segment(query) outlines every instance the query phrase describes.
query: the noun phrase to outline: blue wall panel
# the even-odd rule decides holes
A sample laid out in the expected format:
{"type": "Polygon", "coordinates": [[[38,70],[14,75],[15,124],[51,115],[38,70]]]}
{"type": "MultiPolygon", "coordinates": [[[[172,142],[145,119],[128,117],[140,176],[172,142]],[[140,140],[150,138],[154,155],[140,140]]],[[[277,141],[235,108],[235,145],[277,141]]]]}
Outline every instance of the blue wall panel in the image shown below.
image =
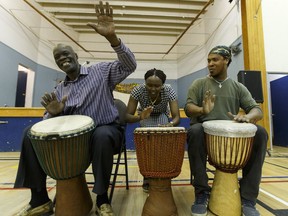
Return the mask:
{"type": "Polygon", "coordinates": [[[22,131],[28,126],[34,124],[42,120],[42,118],[36,117],[22,117],[24,118],[16,117],[2,117],[1,116],[0,121],[6,122],[8,122],[4,124],[0,124],[0,152],[7,152],[20,151],[21,149],[22,131]]]}
{"type": "Polygon", "coordinates": [[[38,64],[26,57],[19,53],[15,50],[0,42],[0,62],[1,66],[0,75],[1,76],[0,83],[1,88],[0,95],[0,107],[3,106],[14,107],[15,105],[18,71],[18,66],[21,65],[35,72],[34,90],[33,101],[32,107],[42,107],[40,101],[45,92],[51,92],[56,85],[57,81],[63,79],[65,75],[64,73],[38,64]]]}

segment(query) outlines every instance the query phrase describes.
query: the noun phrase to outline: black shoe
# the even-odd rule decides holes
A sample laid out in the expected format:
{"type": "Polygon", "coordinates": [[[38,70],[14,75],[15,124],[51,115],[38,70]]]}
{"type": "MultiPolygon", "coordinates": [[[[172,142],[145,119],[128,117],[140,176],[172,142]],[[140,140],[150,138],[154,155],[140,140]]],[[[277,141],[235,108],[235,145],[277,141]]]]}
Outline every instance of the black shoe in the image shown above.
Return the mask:
{"type": "Polygon", "coordinates": [[[260,216],[260,214],[256,208],[255,207],[255,203],[253,202],[242,198],[242,215],[245,216],[260,216]]]}
{"type": "Polygon", "coordinates": [[[192,216],[206,216],[207,214],[207,208],[209,200],[209,194],[208,194],[204,192],[203,193],[197,194],[195,196],[195,201],[191,208],[192,214],[192,216]]]}

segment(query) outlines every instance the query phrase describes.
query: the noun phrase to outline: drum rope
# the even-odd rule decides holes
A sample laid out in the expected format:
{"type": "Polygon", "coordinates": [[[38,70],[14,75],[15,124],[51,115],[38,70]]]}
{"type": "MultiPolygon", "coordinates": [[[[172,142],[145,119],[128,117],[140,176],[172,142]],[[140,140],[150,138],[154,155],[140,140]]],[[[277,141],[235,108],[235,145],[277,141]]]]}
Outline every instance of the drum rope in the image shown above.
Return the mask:
{"type": "Polygon", "coordinates": [[[139,165],[140,173],[147,178],[151,177],[168,178],[172,178],[176,177],[180,174],[184,156],[185,148],[186,136],[186,132],[182,131],[181,133],[149,133],[145,132],[141,133],[135,133],[134,135],[136,150],[137,160],[139,165]]]}
{"type": "Polygon", "coordinates": [[[251,148],[253,144],[253,137],[231,137],[215,136],[207,134],[205,137],[207,150],[208,160],[211,165],[224,172],[233,173],[237,172],[238,170],[243,168],[246,164],[251,154],[251,148]]]}

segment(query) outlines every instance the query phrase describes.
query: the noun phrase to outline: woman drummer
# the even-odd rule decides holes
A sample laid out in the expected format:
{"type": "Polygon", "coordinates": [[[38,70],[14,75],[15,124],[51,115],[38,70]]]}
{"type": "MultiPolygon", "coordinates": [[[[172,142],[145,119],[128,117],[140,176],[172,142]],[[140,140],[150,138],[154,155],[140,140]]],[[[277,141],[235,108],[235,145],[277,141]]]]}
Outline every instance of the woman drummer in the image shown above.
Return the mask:
{"type": "MultiPolygon", "coordinates": [[[[160,70],[154,68],[147,71],[145,75],[144,74],[145,83],[139,85],[135,87],[131,92],[127,108],[126,121],[129,123],[134,123],[139,122],[141,127],[154,127],[165,126],[170,127],[177,126],[180,122],[180,117],[178,104],[176,92],[174,90],[169,84],[165,84],[166,76],[164,72],[160,70]],[[172,117],[170,121],[170,112],[172,117]],[[137,108],[137,116],[135,114],[137,108]]],[[[143,188],[144,192],[148,192],[149,186],[148,180],[145,177],[143,183],[143,188]]]]}

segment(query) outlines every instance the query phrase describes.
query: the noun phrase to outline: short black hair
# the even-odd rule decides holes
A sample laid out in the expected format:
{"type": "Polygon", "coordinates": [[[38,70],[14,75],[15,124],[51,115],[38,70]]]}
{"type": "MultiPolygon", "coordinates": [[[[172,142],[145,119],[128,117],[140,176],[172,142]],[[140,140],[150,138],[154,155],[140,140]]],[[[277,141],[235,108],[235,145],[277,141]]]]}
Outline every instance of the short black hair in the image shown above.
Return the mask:
{"type": "Polygon", "coordinates": [[[157,76],[160,80],[161,78],[162,83],[164,84],[166,80],[166,74],[161,70],[159,70],[154,68],[149,70],[145,73],[144,78],[146,81],[149,77],[153,76],[157,76]]]}

